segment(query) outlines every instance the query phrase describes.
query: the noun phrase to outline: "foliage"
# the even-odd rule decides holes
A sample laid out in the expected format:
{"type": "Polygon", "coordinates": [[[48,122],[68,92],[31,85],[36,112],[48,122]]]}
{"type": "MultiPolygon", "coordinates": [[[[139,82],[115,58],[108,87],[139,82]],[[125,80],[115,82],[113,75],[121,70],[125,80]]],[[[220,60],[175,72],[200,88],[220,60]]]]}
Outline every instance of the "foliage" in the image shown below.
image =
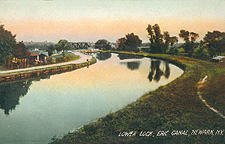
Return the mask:
{"type": "Polygon", "coordinates": [[[132,51],[137,52],[139,51],[138,47],[141,46],[142,42],[137,35],[134,35],[134,33],[129,34],[129,32],[126,36],[121,38],[117,40],[118,46],[118,50],[123,51],[132,51]]]}
{"type": "Polygon", "coordinates": [[[193,55],[193,57],[198,59],[205,60],[209,60],[210,56],[209,57],[208,50],[204,47],[200,47],[196,49],[195,50],[195,51],[193,55]]]}
{"type": "Polygon", "coordinates": [[[23,42],[18,42],[20,43],[17,43],[13,49],[13,53],[14,57],[18,58],[19,59],[24,59],[29,57],[30,53],[28,49],[24,44],[23,42]]]}
{"type": "Polygon", "coordinates": [[[170,35],[168,31],[165,31],[163,35],[162,36],[160,28],[158,24],[153,25],[155,26],[148,25],[148,27],[146,29],[148,33],[150,44],[150,53],[166,53],[168,51],[169,47],[173,47],[174,43],[178,42],[178,38],[176,36],[170,37],[170,35]]]}
{"type": "Polygon", "coordinates": [[[193,56],[191,55],[193,55],[196,44],[195,42],[196,40],[199,36],[197,33],[187,31],[182,29],[179,34],[180,38],[182,38],[185,42],[183,45],[183,47],[185,51],[185,53],[188,53],[188,56],[191,57],[193,56]]]}
{"type": "Polygon", "coordinates": [[[57,51],[62,51],[63,57],[63,59],[65,55],[64,51],[68,49],[69,49],[68,42],[67,40],[61,40],[57,43],[56,48],[57,51]]]}
{"type": "Polygon", "coordinates": [[[13,47],[16,45],[16,38],[15,40],[16,35],[12,35],[12,33],[4,28],[4,25],[0,25],[0,63],[4,63],[3,62],[7,63],[8,60],[12,58],[13,47]]]}
{"type": "Polygon", "coordinates": [[[54,50],[55,50],[55,46],[52,44],[48,46],[46,51],[47,51],[49,56],[51,56],[52,55],[54,50]]]}
{"type": "Polygon", "coordinates": [[[179,53],[179,52],[178,48],[175,47],[171,47],[168,52],[168,54],[174,55],[178,55],[179,53]]]}
{"type": "Polygon", "coordinates": [[[105,50],[110,50],[111,49],[111,45],[109,41],[108,43],[108,41],[104,39],[102,39],[98,40],[95,44],[95,48],[105,50]]]}
{"type": "Polygon", "coordinates": [[[178,42],[178,38],[175,36],[171,37],[170,36],[170,40],[169,38],[171,45],[172,48],[174,44],[178,42]]]}
{"type": "MultiPolygon", "coordinates": [[[[153,53],[164,53],[163,46],[163,34],[162,36],[160,28],[158,24],[156,24],[153,26],[151,26],[150,23],[146,29],[147,30],[150,42],[150,52],[153,53]]],[[[170,36],[166,36],[164,37],[168,37],[170,36]]],[[[167,32],[166,34],[168,34],[167,32]]]]}
{"type": "Polygon", "coordinates": [[[217,55],[221,55],[221,53],[225,52],[225,32],[215,31],[211,32],[208,32],[203,39],[204,41],[204,43],[206,46],[210,55],[210,57],[216,56],[217,55]]]}

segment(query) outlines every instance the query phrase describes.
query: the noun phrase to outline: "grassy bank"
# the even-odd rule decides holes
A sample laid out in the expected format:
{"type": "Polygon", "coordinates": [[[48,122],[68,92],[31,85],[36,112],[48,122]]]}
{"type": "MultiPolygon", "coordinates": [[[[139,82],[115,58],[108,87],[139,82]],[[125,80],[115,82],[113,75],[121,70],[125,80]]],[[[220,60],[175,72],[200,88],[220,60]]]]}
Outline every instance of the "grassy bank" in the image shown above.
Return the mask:
{"type": "Polygon", "coordinates": [[[197,82],[207,74],[208,79],[204,86],[200,90],[204,99],[212,106],[224,113],[224,106],[225,104],[224,99],[225,95],[224,88],[224,78],[225,66],[185,57],[153,54],[140,53],[137,55],[142,55],[150,57],[163,59],[175,64],[185,70],[184,74],[170,83],[146,94],[141,97],[135,102],[128,105],[121,110],[114,113],[111,113],[104,117],[97,120],[96,122],[86,125],[80,129],[73,133],[70,133],[62,138],[62,140],[57,140],[52,143],[66,144],[77,143],[91,143],[89,144],[98,143],[224,143],[224,135],[214,135],[197,133],[196,136],[191,130],[215,130],[214,134],[215,134],[216,130],[224,130],[225,128],[224,119],[206,107],[198,97],[197,92],[197,82]],[[187,135],[182,135],[172,136],[172,130],[188,130],[187,135]],[[142,131],[153,131],[153,135],[147,136],[140,136],[142,131]],[[166,136],[156,136],[161,131],[169,131],[166,136]],[[118,136],[122,131],[126,136],[122,135],[118,136]],[[130,131],[130,137],[125,133],[130,131]]]}

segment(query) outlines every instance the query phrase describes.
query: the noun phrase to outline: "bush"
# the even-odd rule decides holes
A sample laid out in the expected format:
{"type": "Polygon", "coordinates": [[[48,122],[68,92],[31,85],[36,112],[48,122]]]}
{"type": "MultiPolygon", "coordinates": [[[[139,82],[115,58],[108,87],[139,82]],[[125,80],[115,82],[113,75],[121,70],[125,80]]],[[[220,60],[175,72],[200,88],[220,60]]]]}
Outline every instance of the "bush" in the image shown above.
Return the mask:
{"type": "Polygon", "coordinates": [[[178,48],[174,47],[171,47],[168,52],[168,54],[174,55],[178,55],[179,53],[178,48]]]}
{"type": "Polygon", "coordinates": [[[196,49],[195,50],[193,55],[194,57],[195,58],[203,60],[207,60],[211,58],[210,57],[209,54],[206,48],[205,50],[204,47],[201,47],[196,49]]]}

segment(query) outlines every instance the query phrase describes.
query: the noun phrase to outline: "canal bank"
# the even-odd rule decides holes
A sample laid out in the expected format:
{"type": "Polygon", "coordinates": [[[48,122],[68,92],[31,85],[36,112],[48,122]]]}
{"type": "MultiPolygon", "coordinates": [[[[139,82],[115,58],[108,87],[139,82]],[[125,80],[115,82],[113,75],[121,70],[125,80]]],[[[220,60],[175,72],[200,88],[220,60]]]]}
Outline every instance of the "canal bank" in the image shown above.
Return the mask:
{"type": "Polygon", "coordinates": [[[4,71],[0,71],[0,83],[4,83],[16,81],[26,79],[43,77],[44,76],[48,76],[74,70],[85,67],[87,67],[97,62],[97,61],[94,57],[77,52],[73,52],[73,54],[78,55],[80,58],[77,60],[63,63],[53,64],[41,66],[32,67],[28,68],[19,69],[4,71]]]}
{"type": "MultiPolygon", "coordinates": [[[[212,81],[215,79],[224,81],[225,66],[223,66],[208,62],[186,57],[165,55],[141,53],[132,53],[122,52],[122,53],[138,55],[162,59],[172,62],[185,69],[184,74],[168,84],[160,87],[156,90],[147,93],[136,101],[128,105],[122,109],[114,113],[110,113],[104,117],[100,118],[95,122],[84,126],[78,130],[63,137],[62,140],[56,140],[52,143],[58,143],[62,144],[69,143],[182,143],[224,143],[224,135],[192,135],[192,131],[197,129],[206,130],[224,130],[225,128],[224,119],[209,109],[198,99],[197,88],[199,80],[203,78],[206,74],[208,77],[208,82],[205,84],[208,89],[203,96],[207,94],[211,96],[211,99],[207,99],[209,103],[212,103],[212,97],[217,97],[224,90],[220,85],[219,81],[212,81]],[[160,132],[170,132],[174,130],[189,130],[188,135],[178,136],[173,136],[169,134],[161,135],[156,135],[160,132]],[[154,133],[150,136],[143,136],[137,135],[144,131],[151,131],[154,133]],[[210,84],[215,89],[214,94],[210,94],[210,84]],[[124,132],[129,134],[122,135],[118,135],[124,132]]],[[[214,103],[219,111],[224,109],[224,101],[223,104],[219,106],[214,103]]]]}

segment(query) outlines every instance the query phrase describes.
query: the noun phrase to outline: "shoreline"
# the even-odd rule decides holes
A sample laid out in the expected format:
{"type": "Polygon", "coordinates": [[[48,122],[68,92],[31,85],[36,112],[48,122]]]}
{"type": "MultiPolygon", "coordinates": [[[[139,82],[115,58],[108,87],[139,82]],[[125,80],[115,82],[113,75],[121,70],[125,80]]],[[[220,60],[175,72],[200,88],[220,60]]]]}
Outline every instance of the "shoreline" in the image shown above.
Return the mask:
{"type": "Polygon", "coordinates": [[[205,141],[211,142],[215,141],[220,142],[224,141],[224,136],[216,137],[202,137],[199,135],[189,137],[176,137],[172,138],[171,136],[153,138],[133,136],[123,137],[117,137],[122,132],[130,132],[135,131],[139,133],[146,130],[152,130],[157,132],[163,130],[185,130],[208,129],[225,129],[224,120],[205,106],[198,98],[197,91],[197,84],[201,78],[207,75],[209,79],[213,79],[215,77],[223,76],[224,66],[222,69],[213,63],[208,62],[186,57],[155,54],[111,51],[110,52],[139,55],[147,57],[156,58],[168,61],[184,69],[184,73],[182,75],[166,85],[162,86],[155,90],[149,92],[142,96],[136,101],[128,105],[114,113],[111,113],[99,119],[95,122],[85,125],[73,133],[69,133],[60,140],[56,140],[52,142],[53,144],[76,143],[150,143],[154,142],[171,143],[180,142],[181,139],[186,142],[201,142],[205,141]],[[218,70],[220,75],[214,72],[218,70]]]}
{"type": "Polygon", "coordinates": [[[74,54],[78,55],[81,57],[77,60],[61,63],[53,64],[41,66],[26,68],[13,70],[5,71],[0,71],[0,84],[12,82],[20,80],[22,80],[34,78],[40,78],[46,76],[48,76],[65,72],[74,70],[85,67],[89,66],[97,62],[96,58],[82,54],[83,53],[74,52],[74,54]],[[89,61],[86,60],[88,59],[89,61]]]}

